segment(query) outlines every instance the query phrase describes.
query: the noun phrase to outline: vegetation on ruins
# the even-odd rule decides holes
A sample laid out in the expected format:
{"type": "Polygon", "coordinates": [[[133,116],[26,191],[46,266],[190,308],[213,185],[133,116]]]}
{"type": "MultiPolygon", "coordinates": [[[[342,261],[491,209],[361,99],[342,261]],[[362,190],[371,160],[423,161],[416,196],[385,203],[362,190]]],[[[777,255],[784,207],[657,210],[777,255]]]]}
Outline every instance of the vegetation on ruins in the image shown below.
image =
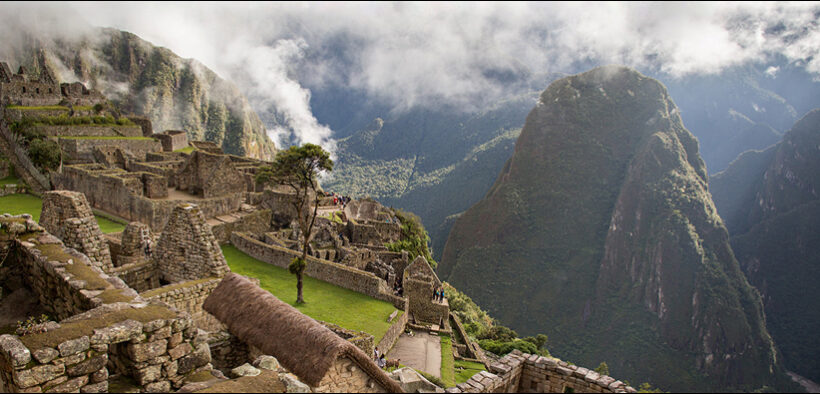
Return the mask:
{"type": "Polygon", "coordinates": [[[429,246],[430,238],[419,217],[411,212],[409,212],[399,209],[393,209],[393,212],[400,221],[402,226],[402,237],[397,241],[385,244],[386,248],[393,252],[407,251],[409,255],[409,260],[413,261],[419,256],[424,257],[434,270],[437,266],[437,262],[433,259],[429,246]]]}
{"type": "Polygon", "coordinates": [[[303,287],[303,275],[307,262],[307,254],[318,210],[320,195],[317,190],[320,173],[333,171],[333,163],[328,152],[318,145],[307,143],[300,147],[294,146],[278,153],[272,166],[268,167],[262,167],[256,176],[256,180],[259,184],[266,185],[277,183],[289,186],[295,194],[292,204],[295,210],[302,238],[302,257],[293,259],[289,267],[289,271],[297,276],[297,304],[304,303],[302,287],[303,287]],[[310,211],[311,205],[314,209],[310,211]]]}
{"type": "Polygon", "coordinates": [[[284,269],[255,259],[243,253],[232,245],[224,245],[221,249],[232,272],[259,279],[261,287],[300,310],[303,313],[317,320],[333,323],[347,329],[366,332],[374,336],[374,342],[378,344],[392,324],[386,318],[396,309],[392,304],[372,298],[361,293],[339,287],[329,283],[309,277],[305,277],[304,284],[305,288],[311,295],[312,303],[295,304],[296,291],[292,285],[292,276],[284,269]]]}

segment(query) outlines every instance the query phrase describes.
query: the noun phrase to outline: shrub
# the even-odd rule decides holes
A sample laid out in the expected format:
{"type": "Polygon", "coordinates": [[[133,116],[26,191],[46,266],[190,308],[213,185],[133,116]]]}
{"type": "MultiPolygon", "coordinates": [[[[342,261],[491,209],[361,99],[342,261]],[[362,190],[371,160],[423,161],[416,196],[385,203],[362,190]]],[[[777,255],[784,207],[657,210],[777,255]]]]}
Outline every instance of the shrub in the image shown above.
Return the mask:
{"type": "Polygon", "coordinates": [[[530,342],[518,339],[510,341],[498,341],[490,339],[483,339],[479,341],[480,348],[489,351],[499,356],[503,356],[515,349],[517,349],[522,352],[530,354],[539,354],[538,350],[534,344],[530,342]]]}
{"type": "Polygon", "coordinates": [[[59,146],[56,142],[46,139],[36,139],[31,141],[28,149],[29,157],[35,165],[43,169],[50,170],[56,169],[59,166],[61,158],[61,151],[59,146]]]}

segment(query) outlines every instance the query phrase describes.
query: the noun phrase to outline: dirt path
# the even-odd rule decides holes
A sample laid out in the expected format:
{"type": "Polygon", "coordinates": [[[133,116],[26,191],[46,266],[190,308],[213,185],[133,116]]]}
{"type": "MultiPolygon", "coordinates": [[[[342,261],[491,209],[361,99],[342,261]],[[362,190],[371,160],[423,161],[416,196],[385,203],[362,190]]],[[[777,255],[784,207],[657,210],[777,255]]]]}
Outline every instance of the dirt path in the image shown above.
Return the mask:
{"type": "Polygon", "coordinates": [[[400,363],[417,370],[423,371],[439,378],[441,377],[441,349],[440,338],[423,332],[415,332],[413,338],[403,333],[393,348],[388,354],[386,358],[393,359],[400,359],[400,363]]]}

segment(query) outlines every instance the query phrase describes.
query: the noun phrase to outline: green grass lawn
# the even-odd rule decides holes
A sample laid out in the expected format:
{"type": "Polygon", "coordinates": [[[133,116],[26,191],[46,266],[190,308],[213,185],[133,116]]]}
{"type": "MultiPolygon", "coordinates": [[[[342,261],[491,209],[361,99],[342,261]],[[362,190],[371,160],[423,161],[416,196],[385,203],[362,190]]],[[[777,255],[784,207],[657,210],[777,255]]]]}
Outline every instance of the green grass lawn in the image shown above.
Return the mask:
{"type": "Polygon", "coordinates": [[[255,259],[243,253],[231,245],[226,245],[221,248],[231,270],[238,274],[260,279],[260,285],[280,299],[295,307],[305,314],[315,319],[336,324],[347,329],[367,332],[373,335],[376,345],[380,341],[390,326],[386,319],[396,309],[392,304],[319,280],[304,276],[303,289],[305,304],[296,306],[296,277],[284,269],[255,259]]]}
{"type": "Polygon", "coordinates": [[[10,184],[19,184],[20,182],[19,178],[15,176],[12,175],[5,178],[1,179],[0,180],[0,186],[10,184]]]}
{"type": "MultiPolygon", "coordinates": [[[[0,197],[0,214],[5,213],[9,213],[15,215],[26,213],[31,214],[35,221],[39,221],[40,215],[42,208],[42,200],[38,197],[28,194],[14,194],[0,197]]],[[[103,233],[109,233],[118,232],[124,230],[125,225],[110,220],[96,215],[97,221],[103,233]]]]}
{"type": "Polygon", "coordinates": [[[66,106],[55,105],[51,106],[22,106],[13,105],[5,107],[9,109],[22,110],[60,110],[69,111],[70,109],[66,106]]]}
{"type": "Polygon", "coordinates": [[[187,147],[175,150],[174,151],[174,152],[185,153],[190,153],[195,149],[193,146],[189,146],[187,147]]]}
{"type": "Polygon", "coordinates": [[[463,383],[470,379],[475,374],[486,370],[483,364],[474,362],[459,360],[455,360],[454,367],[455,365],[455,383],[458,384],[463,383]]]}
{"type": "Polygon", "coordinates": [[[454,372],[454,360],[451,337],[448,335],[441,335],[440,339],[441,347],[441,381],[448,387],[454,387],[456,384],[454,372]]]}

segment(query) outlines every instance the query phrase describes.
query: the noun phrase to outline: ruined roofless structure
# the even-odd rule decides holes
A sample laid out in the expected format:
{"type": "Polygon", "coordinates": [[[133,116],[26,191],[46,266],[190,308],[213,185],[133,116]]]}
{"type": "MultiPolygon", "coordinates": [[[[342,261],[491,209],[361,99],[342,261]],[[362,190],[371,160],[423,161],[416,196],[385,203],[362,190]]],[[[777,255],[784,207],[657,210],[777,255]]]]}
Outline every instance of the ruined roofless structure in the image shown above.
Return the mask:
{"type": "Polygon", "coordinates": [[[84,105],[88,106],[106,101],[104,96],[95,90],[88,90],[86,86],[79,82],[60,84],[48,67],[41,58],[39,67],[41,75],[36,79],[29,75],[25,67],[20,66],[17,73],[13,74],[7,62],[0,62],[0,105],[46,106],[57,105],[65,101],[75,105],[84,105]]]}
{"type": "Polygon", "coordinates": [[[376,365],[372,360],[353,344],[343,339],[328,329],[240,275],[229,273],[206,300],[203,308],[226,324],[230,332],[244,342],[259,349],[264,353],[276,357],[282,365],[312,387],[314,392],[402,392],[401,387],[376,365]],[[346,378],[341,375],[352,375],[346,378]]]}

